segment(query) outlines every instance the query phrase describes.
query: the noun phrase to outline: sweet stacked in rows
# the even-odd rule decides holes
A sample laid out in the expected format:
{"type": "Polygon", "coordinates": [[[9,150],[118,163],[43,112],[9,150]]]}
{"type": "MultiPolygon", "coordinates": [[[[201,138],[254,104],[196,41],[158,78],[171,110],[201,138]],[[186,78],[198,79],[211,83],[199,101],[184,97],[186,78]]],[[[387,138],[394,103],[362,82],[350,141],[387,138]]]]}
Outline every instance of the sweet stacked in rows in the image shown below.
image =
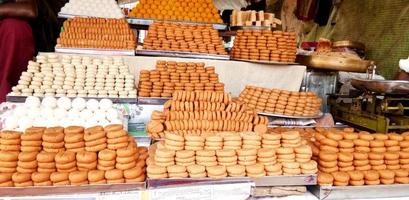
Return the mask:
{"type": "Polygon", "coordinates": [[[140,72],[138,88],[139,88],[139,96],[144,97],[171,97],[174,91],[211,91],[224,92],[224,84],[219,81],[219,77],[217,73],[215,73],[215,68],[211,66],[205,67],[204,63],[165,61],[157,61],[155,69],[150,71],[146,70],[141,70],[140,72]]]}
{"type": "Polygon", "coordinates": [[[319,169],[323,178],[320,184],[349,185],[365,185],[403,183],[409,183],[408,173],[409,169],[409,137],[405,134],[400,135],[395,133],[383,134],[380,133],[372,134],[362,131],[357,133],[352,129],[348,128],[341,131],[333,131],[319,132],[315,134],[315,141],[313,146],[312,146],[315,158],[319,160],[319,169]]]}
{"type": "Polygon", "coordinates": [[[60,36],[57,40],[57,46],[75,48],[87,48],[110,49],[123,49],[134,50],[136,47],[136,37],[134,33],[130,28],[129,25],[125,19],[114,19],[92,18],[83,18],[75,17],[75,18],[66,20],[63,25],[63,32],[61,32],[60,36]]]}
{"type": "Polygon", "coordinates": [[[206,0],[188,1],[179,1],[157,0],[141,0],[132,10],[129,14],[130,17],[145,18],[161,19],[172,20],[178,20],[198,22],[223,23],[218,13],[218,9],[214,6],[213,1],[206,0]]]}
{"type": "Polygon", "coordinates": [[[274,135],[278,138],[287,138],[297,135],[298,132],[290,132],[281,134],[273,133],[259,134],[252,132],[242,132],[240,136],[234,133],[224,132],[218,134],[209,135],[205,137],[194,135],[187,135],[184,137],[179,135],[168,133],[165,136],[165,140],[158,143],[151,152],[147,162],[148,166],[148,177],[153,178],[185,178],[189,177],[193,178],[206,177],[219,178],[229,176],[245,176],[256,177],[278,175],[315,174],[317,171],[317,163],[311,160],[312,153],[311,148],[307,145],[301,145],[295,148],[279,147],[275,149],[271,148],[261,148],[261,141],[269,137],[264,135],[274,135]],[[227,142],[236,141],[242,144],[236,149],[228,148],[227,142]],[[202,146],[203,142],[206,145],[202,146]]]}
{"type": "Polygon", "coordinates": [[[278,25],[282,22],[278,19],[274,17],[276,16],[272,13],[268,13],[263,11],[258,11],[251,10],[243,11],[233,10],[233,11],[230,17],[230,25],[233,26],[260,26],[271,27],[275,28],[278,25]]]}
{"type": "Polygon", "coordinates": [[[241,93],[239,97],[239,101],[247,104],[251,108],[255,108],[257,112],[264,112],[277,114],[281,114],[293,116],[314,116],[319,113],[322,100],[313,92],[292,92],[284,90],[274,89],[270,89],[252,86],[247,86],[241,93]]]}
{"type": "Polygon", "coordinates": [[[171,51],[188,52],[199,53],[212,54],[227,55],[227,54],[224,48],[222,40],[219,36],[218,32],[210,25],[202,24],[185,24],[170,22],[155,22],[149,26],[148,34],[144,41],[143,48],[149,50],[160,50],[171,51]]]}
{"type": "Polygon", "coordinates": [[[110,125],[105,127],[97,126],[86,129],[78,126],[73,126],[65,128],[58,127],[48,128],[39,128],[35,127],[27,129],[24,133],[9,131],[4,131],[0,133],[0,166],[0,186],[39,186],[62,185],[105,184],[132,182],[140,182],[145,180],[145,160],[148,154],[146,149],[138,147],[133,138],[124,131],[122,125],[110,125]],[[15,143],[10,145],[11,138],[15,143]]]}
{"type": "Polygon", "coordinates": [[[232,57],[236,59],[255,60],[273,61],[282,62],[286,62],[291,63],[295,62],[296,54],[296,46],[295,33],[291,32],[274,31],[262,30],[239,30],[235,39],[234,44],[232,51],[232,57]]]}
{"type": "Polygon", "coordinates": [[[22,72],[18,85],[12,88],[10,95],[37,96],[64,96],[73,97],[77,96],[86,97],[110,97],[114,98],[121,97],[136,97],[136,92],[134,76],[129,72],[129,68],[120,57],[95,57],[72,55],[74,56],[67,55],[48,54],[36,56],[36,61],[28,61],[27,72],[22,72]]]}
{"type": "Polygon", "coordinates": [[[221,92],[208,92],[210,91],[198,92],[178,91],[173,93],[173,99],[166,102],[164,106],[164,112],[159,112],[157,111],[152,113],[151,121],[147,125],[146,131],[154,138],[163,137],[165,132],[168,131],[182,135],[191,134],[200,134],[213,131],[248,131],[267,132],[268,117],[258,116],[253,109],[249,109],[246,105],[232,101],[230,94],[221,92]]]}
{"type": "Polygon", "coordinates": [[[103,18],[124,18],[124,14],[122,13],[121,8],[120,8],[115,0],[70,0],[69,2],[64,5],[61,9],[60,14],[78,16],[98,17],[103,18]]]}

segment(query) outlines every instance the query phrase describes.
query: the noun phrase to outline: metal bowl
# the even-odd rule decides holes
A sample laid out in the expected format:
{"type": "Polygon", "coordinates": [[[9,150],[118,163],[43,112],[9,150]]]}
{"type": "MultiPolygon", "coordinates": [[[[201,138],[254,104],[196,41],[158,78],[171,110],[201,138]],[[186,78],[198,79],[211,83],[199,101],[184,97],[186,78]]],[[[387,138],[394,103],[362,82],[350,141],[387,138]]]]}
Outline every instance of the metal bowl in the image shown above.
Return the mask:
{"type": "Polygon", "coordinates": [[[408,95],[409,93],[409,81],[395,80],[376,80],[356,79],[352,79],[351,82],[352,86],[359,90],[366,91],[368,91],[381,94],[401,94],[408,95]]]}

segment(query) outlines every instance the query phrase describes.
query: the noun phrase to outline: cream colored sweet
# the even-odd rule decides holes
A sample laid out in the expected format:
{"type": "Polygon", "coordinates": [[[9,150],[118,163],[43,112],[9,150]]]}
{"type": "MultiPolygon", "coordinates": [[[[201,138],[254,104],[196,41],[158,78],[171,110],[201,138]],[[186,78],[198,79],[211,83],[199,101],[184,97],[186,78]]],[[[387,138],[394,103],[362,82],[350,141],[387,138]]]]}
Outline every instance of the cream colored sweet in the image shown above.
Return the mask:
{"type": "Polygon", "coordinates": [[[93,99],[87,100],[78,97],[73,100],[67,97],[61,97],[57,99],[53,97],[44,97],[42,101],[37,97],[29,96],[24,103],[17,106],[12,112],[5,122],[4,130],[16,130],[21,131],[32,126],[46,127],[57,126],[61,126],[66,127],[72,125],[79,125],[87,127],[98,125],[101,125],[117,123],[122,123],[123,117],[121,113],[116,109],[111,101],[107,99],[103,99],[100,101],[93,99]]]}
{"type": "Polygon", "coordinates": [[[119,95],[119,91],[128,91],[136,93],[135,82],[134,76],[130,73],[127,65],[125,65],[122,58],[109,56],[97,57],[74,55],[74,56],[54,54],[37,55],[36,61],[29,61],[27,71],[21,74],[20,79],[10,95],[45,96],[65,96],[74,97],[78,96],[85,97],[110,97],[115,98],[120,97],[124,99],[125,95],[119,95]],[[35,91],[40,88],[43,91],[35,91]],[[107,91],[113,91],[111,93],[107,91]]]}

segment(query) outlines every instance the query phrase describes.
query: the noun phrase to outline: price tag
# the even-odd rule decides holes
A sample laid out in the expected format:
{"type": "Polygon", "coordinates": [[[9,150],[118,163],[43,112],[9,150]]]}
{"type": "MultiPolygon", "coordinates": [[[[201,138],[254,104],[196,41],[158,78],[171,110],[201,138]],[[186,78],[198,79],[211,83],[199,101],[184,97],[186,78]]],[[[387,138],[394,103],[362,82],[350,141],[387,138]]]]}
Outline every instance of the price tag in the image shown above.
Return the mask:
{"type": "Polygon", "coordinates": [[[167,200],[215,200],[238,199],[244,199],[248,198],[251,194],[251,189],[254,185],[254,182],[247,182],[243,183],[218,184],[208,185],[182,186],[165,188],[153,189],[149,190],[149,200],[162,200],[166,197],[167,200]]]}

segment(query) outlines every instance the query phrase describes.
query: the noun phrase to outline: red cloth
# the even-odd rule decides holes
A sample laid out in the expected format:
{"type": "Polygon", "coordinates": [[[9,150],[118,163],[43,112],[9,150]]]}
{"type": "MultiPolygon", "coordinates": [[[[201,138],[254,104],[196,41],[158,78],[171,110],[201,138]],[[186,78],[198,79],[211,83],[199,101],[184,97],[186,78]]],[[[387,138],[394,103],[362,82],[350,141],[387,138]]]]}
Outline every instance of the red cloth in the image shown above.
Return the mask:
{"type": "Polygon", "coordinates": [[[22,72],[26,70],[28,61],[32,59],[34,55],[34,43],[33,39],[32,30],[30,26],[27,22],[23,20],[10,18],[0,19],[0,103],[5,101],[5,97],[10,91],[11,87],[17,85],[20,76],[22,72]]]}

